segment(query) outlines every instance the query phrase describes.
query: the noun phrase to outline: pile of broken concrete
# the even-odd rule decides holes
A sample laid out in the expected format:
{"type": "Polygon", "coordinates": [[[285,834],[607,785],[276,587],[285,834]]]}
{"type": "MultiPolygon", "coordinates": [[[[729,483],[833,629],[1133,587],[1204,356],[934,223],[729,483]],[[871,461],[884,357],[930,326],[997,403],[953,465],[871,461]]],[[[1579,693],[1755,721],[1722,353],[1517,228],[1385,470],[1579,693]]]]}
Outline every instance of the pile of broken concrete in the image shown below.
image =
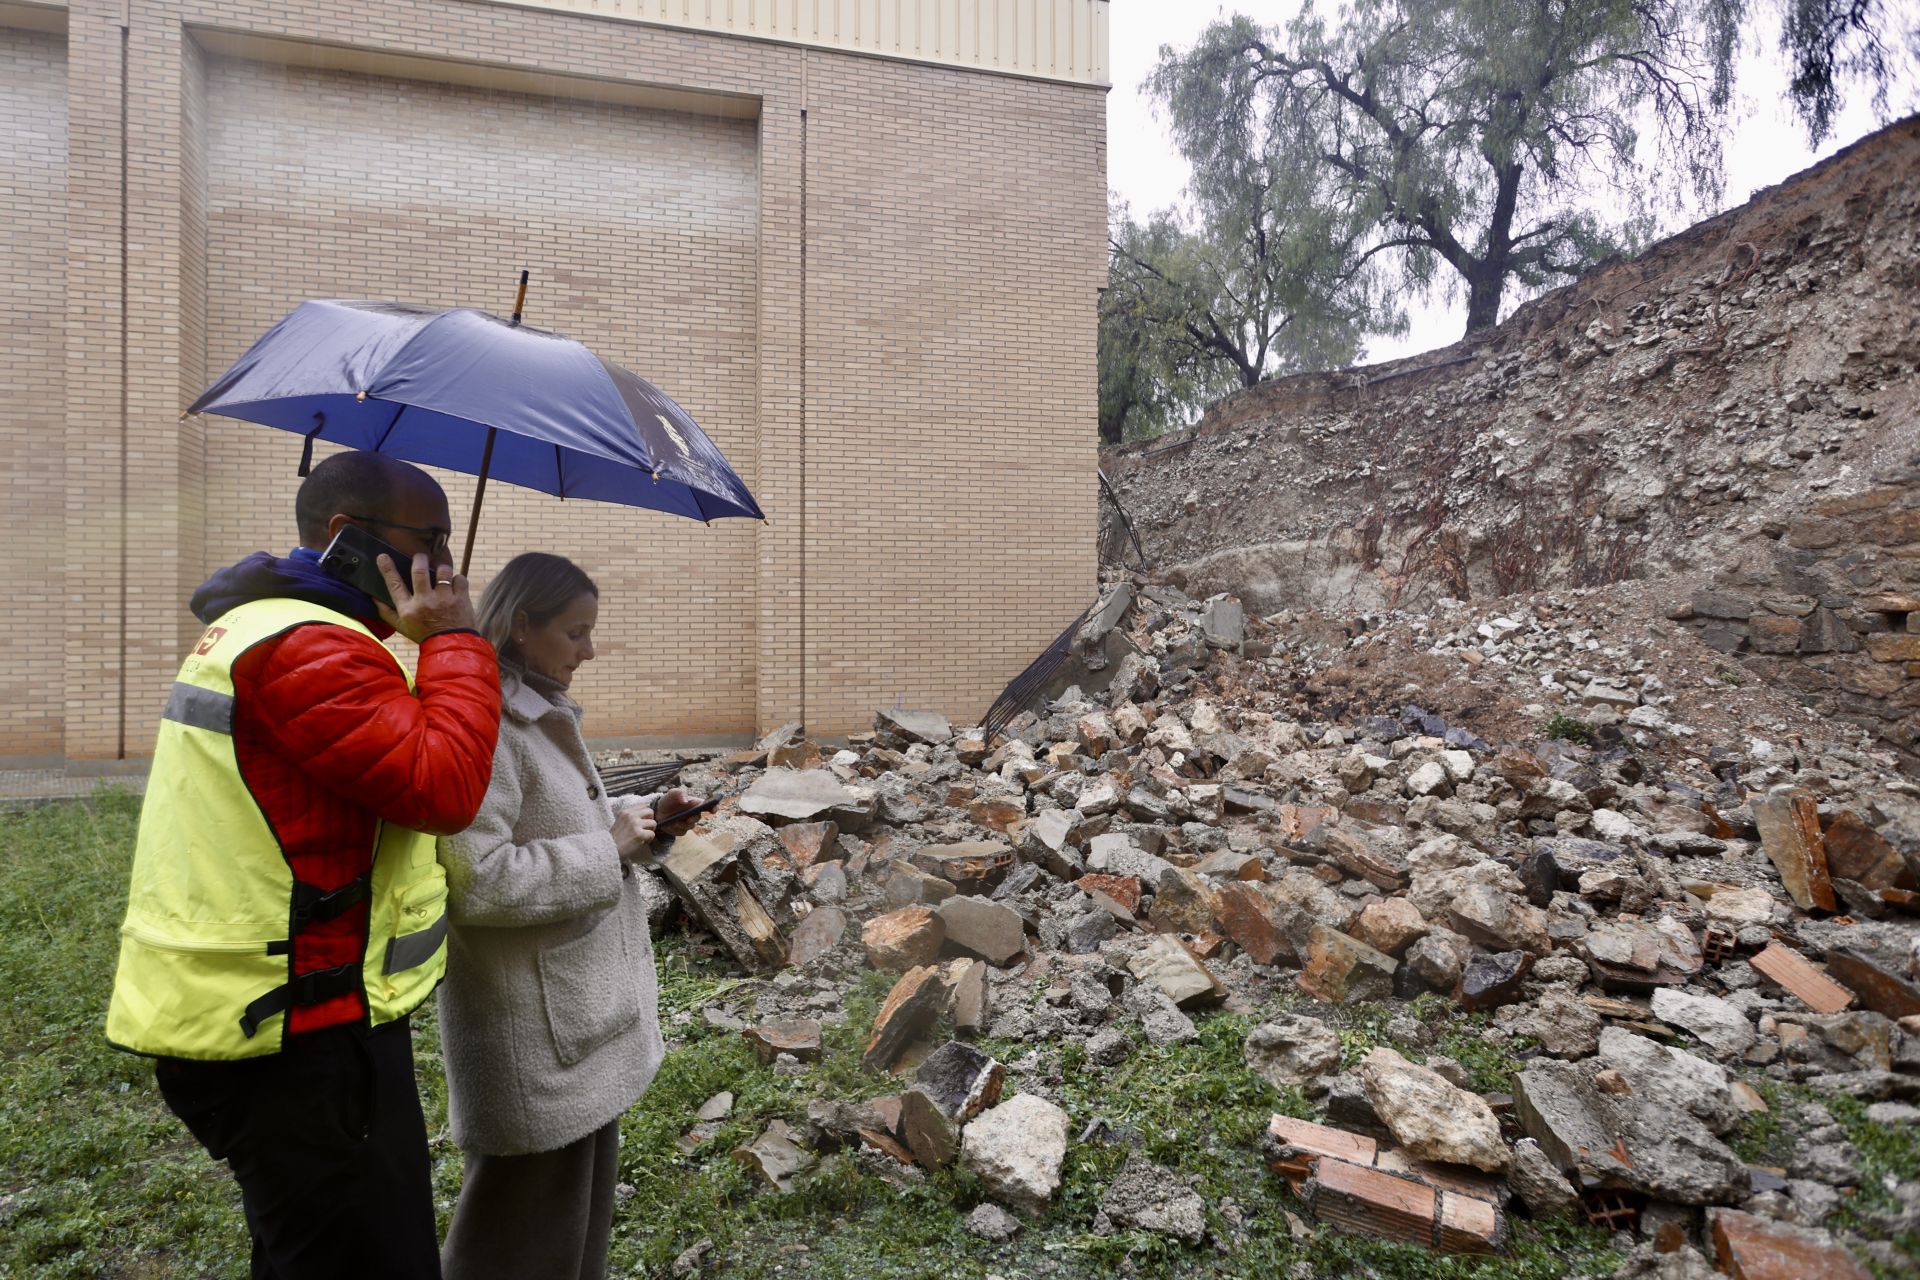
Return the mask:
{"type": "MultiPolygon", "coordinates": [[[[1814,754],[1778,753],[1763,767],[1686,772],[1636,756],[1631,741],[1606,749],[1548,740],[1495,744],[1412,706],[1351,724],[1305,723],[1233,702],[1248,665],[1283,665],[1262,625],[1227,602],[1123,582],[1076,684],[989,740],[934,713],[888,710],[842,748],[812,743],[793,726],[686,777],[734,798],[659,854],[658,920],[677,914],[758,980],[750,1018],[714,1006],[700,1016],[746,1034],[772,1071],[805,1072],[863,972],[894,976],[865,1047],[865,1066],[899,1077],[899,1093],[873,1101],[816,1101],[803,1124],[777,1124],[736,1153],[776,1187],[790,1188],[828,1145],[893,1171],[965,1166],[994,1196],[970,1221],[979,1234],[1003,1239],[1055,1197],[1073,1129],[1052,1079],[1021,1058],[1003,1064],[970,1042],[1082,1043],[1090,1071],[1123,1064],[1139,1044],[1191,1040],[1204,1011],[1294,1010],[1258,1024],[1245,1042],[1246,1069],[1315,1102],[1325,1124],[1275,1116],[1264,1156],[1318,1221],[1453,1252],[1500,1252],[1511,1214],[1564,1215],[1638,1233],[1671,1275],[1710,1265],[1757,1278],[1786,1256],[1806,1275],[1864,1275],[1828,1222],[1862,1177],[1858,1154],[1819,1102],[1800,1104],[1798,1146],[1778,1168],[1746,1164],[1728,1142],[1767,1103],[1749,1081],[1778,1081],[1863,1101],[1869,1120],[1901,1125],[1920,1117],[1920,933],[1912,916],[1920,857],[1920,788],[1814,754]],[[1522,1061],[1509,1093],[1476,1092],[1467,1067],[1432,1050],[1432,1024],[1397,1004],[1425,996],[1486,1016],[1482,1035],[1522,1061]],[[1341,1019],[1359,1002],[1385,1002],[1392,1048],[1376,1048],[1342,1070],[1341,1019]]],[[[1208,1208],[1173,1175],[1135,1156],[1108,1190],[1096,1228],[1137,1227],[1200,1243],[1208,1208]]],[[[1897,1212],[1854,1252],[1911,1266],[1886,1240],[1920,1227],[1920,1188],[1896,1188],[1897,1212]]]]}

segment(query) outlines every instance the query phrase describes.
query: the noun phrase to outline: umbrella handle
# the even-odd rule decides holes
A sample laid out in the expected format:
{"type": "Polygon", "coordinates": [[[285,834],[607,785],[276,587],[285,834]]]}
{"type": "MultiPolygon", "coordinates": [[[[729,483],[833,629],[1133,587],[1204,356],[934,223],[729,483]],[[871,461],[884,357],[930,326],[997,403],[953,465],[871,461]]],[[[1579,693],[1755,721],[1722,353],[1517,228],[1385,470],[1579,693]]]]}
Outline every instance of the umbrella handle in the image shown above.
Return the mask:
{"type": "Polygon", "coordinates": [[[520,325],[527,291],[530,272],[524,268],[521,273],[515,305],[511,318],[511,324],[515,326],[520,325]]]}

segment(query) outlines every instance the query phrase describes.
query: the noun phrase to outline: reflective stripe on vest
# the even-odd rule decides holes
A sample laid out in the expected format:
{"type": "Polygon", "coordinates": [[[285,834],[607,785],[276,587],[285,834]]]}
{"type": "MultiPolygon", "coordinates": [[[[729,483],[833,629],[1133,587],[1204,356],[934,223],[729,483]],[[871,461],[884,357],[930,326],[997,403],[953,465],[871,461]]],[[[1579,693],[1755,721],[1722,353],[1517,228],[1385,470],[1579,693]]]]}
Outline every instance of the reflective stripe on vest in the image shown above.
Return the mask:
{"type": "Polygon", "coordinates": [[[143,806],[107,1032],[110,1042],[139,1053],[216,1060],[264,1056],[282,1048],[288,1010],[357,992],[364,996],[368,1019],[375,1025],[402,1017],[426,999],[445,971],[446,888],[432,836],[377,823],[371,870],[331,890],[299,883],[240,772],[234,742],[233,664],[248,650],[299,625],[320,622],[372,634],[354,619],[308,603],[274,598],[245,604],[215,621],[183,664],[163,714],[143,806]],[[329,969],[293,974],[292,937],[308,926],[337,916],[364,901],[368,904],[368,933],[360,961],[329,969]]]}

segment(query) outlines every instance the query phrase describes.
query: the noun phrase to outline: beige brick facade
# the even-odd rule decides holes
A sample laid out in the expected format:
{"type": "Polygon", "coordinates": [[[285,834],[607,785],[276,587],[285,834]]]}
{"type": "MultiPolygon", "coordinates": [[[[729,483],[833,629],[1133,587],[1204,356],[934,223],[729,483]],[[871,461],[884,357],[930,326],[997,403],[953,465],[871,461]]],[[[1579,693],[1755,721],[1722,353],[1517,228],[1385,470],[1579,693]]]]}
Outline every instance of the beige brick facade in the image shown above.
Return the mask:
{"type": "MultiPolygon", "coordinates": [[[[525,548],[573,555],[601,581],[603,644],[576,686],[600,737],[741,736],[793,719],[829,735],[863,726],[875,705],[900,701],[971,719],[1093,592],[1095,301],[1104,266],[1104,89],[1099,85],[475,0],[308,0],[274,5],[203,0],[78,0],[60,10],[0,4],[0,195],[13,228],[0,266],[15,313],[0,431],[19,566],[13,605],[48,643],[17,652],[0,681],[0,756],[141,756],[192,623],[183,601],[209,568],[289,541],[299,437],[215,417],[177,422],[179,410],[259,333],[306,296],[380,297],[507,310],[518,269],[532,269],[529,321],[565,331],[654,379],[699,419],[753,487],[770,521],[700,524],[490,485],[475,557],[476,581],[525,548]]],[[[472,478],[441,476],[463,522],[472,478]]]]}

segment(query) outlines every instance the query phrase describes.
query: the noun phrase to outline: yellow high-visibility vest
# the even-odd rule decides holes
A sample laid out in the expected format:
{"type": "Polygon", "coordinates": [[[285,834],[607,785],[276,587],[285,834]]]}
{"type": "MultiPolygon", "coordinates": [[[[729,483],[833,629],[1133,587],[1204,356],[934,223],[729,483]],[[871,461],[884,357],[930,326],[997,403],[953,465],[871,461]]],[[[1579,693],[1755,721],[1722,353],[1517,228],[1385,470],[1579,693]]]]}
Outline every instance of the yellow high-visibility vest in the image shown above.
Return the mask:
{"type": "Polygon", "coordinates": [[[372,1025],[403,1017],[429,997],[445,971],[447,888],[431,835],[378,822],[371,873],[335,895],[296,883],[290,864],[242,777],[233,738],[233,665],[253,646],[303,624],[323,622],[373,636],[364,624],[318,605],[277,597],[243,604],[217,619],[182,665],[164,713],[139,824],[129,900],[105,1034],[115,1046],[142,1054],[211,1060],[268,1056],[283,1048],[288,1009],[360,990],[372,1025]],[[359,963],[295,977],[290,935],[300,920],[324,919],[363,900],[370,904],[367,942],[359,963]]]}

